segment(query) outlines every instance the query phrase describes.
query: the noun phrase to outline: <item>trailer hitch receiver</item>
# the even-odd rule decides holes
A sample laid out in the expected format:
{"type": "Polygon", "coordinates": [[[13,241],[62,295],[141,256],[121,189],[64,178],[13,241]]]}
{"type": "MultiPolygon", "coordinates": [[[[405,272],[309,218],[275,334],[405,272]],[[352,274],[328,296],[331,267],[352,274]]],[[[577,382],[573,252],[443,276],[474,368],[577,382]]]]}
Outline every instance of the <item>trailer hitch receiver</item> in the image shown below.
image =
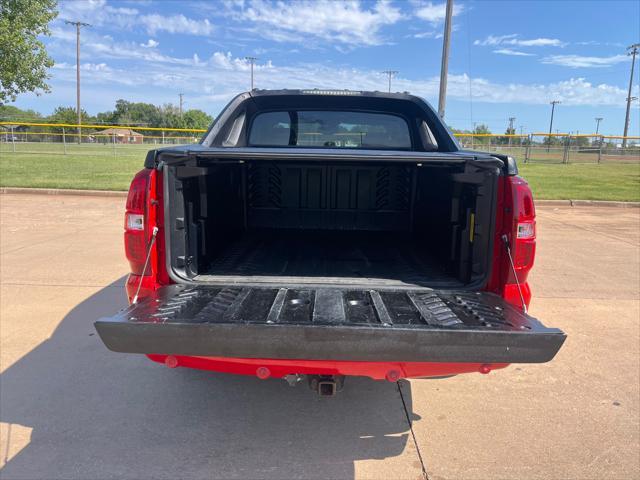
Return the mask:
{"type": "Polygon", "coordinates": [[[310,375],[308,378],[310,388],[321,396],[335,396],[335,394],[343,389],[345,376],[340,375],[326,376],[316,375],[310,375]]]}

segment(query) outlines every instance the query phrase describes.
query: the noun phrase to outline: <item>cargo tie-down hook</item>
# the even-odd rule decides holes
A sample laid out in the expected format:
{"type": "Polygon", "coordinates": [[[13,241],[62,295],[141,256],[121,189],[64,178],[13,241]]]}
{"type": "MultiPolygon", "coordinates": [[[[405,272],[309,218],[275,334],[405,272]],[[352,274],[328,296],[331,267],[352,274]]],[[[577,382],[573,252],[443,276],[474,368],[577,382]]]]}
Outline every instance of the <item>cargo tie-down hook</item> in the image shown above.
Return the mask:
{"type": "Polygon", "coordinates": [[[142,285],[144,276],[146,272],[150,258],[151,251],[155,242],[158,231],[158,227],[154,226],[152,231],[152,235],[148,245],[147,250],[146,257],[140,281],[137,288],[135,296],[133,297],[132,304],[136,304],[138,300],[138,296],[140,292],[142,285]]]}

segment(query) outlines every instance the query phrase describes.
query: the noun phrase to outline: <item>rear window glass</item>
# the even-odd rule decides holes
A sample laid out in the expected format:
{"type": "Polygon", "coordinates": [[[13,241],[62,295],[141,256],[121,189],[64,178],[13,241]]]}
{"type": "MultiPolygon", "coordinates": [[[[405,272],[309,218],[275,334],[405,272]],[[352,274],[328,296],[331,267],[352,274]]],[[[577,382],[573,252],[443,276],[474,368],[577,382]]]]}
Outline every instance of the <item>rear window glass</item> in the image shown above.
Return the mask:
{"type": "Polygon", "coordinates": [[[411,140],[408,124],[403,118],[389,114],[342,111],[278,111],[258,114],[253,121],[249,136],[249,144],[253,146],[270,146],[279,147],[288,146],[334,148],[393,149],[411,149],[411,140]]]}

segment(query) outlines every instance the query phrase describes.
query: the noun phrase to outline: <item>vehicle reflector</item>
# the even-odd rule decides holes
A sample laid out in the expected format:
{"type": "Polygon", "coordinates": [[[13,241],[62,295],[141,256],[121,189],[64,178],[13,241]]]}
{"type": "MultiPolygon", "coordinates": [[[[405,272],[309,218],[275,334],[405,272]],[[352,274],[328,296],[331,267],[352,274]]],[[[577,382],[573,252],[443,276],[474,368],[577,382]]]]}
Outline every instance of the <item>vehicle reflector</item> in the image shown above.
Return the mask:
{"type": "Polygon", "coordinates": [[[126,213],[126,224],[125,228],[129,230],[141,231],[144,230],[144,215],[140,214],[126,213]]]}
{"type": "Polygon", "coordinates": [[[517,228],[517,238],[520,239],[532,238],[535,237],[535,222],[527,222],[523,223],[518,223],[517,228]]]}

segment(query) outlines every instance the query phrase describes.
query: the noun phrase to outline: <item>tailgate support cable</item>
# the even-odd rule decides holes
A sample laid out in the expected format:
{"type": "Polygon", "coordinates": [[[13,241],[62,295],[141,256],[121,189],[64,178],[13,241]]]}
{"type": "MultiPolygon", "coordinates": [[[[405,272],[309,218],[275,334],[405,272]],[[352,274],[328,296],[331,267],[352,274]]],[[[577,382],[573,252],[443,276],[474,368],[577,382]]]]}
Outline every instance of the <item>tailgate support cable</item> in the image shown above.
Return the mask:
{"type": "Polygon", "coordinates": [[[136,304],[138,300],[138,296],[140,292],[142,285],[143,281],[142,281],[147,269],[149,263],[151,251],[155,242],[158,231],[158,227],[154,225],[152,232],[152,236],[147,247],[147,252],[145,261],[140,281],[139,283],[134,298],[133,296],[132,304],[136,304]]]}
{"type": "Polygon", "coordinates": [[[506,248],[507,253],[516,284],[520,298],[522,307],[523,313],[527,314],[527,307],[524,298],[520,283],[518,278],[513,259],[510,247],[509,240],[506,234],[502,234],[502,240],[506,248]]]}

